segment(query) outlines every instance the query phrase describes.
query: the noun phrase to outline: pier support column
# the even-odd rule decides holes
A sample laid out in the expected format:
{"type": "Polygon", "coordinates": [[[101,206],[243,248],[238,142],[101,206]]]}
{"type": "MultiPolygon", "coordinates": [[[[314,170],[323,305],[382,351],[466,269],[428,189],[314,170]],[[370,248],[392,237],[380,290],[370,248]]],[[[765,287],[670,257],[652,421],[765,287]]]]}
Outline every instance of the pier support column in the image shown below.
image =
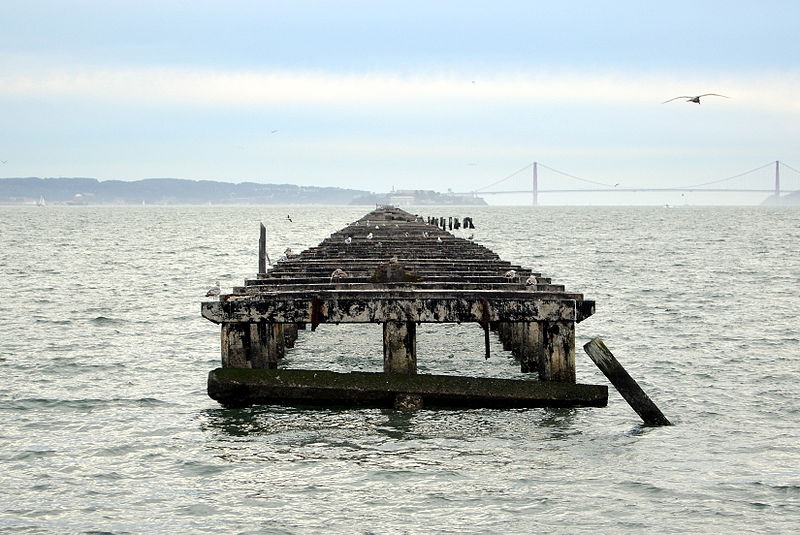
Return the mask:
{"type": "Polygon", "coordinates": [[[515,322],[510,324],[511,330],[511,350],[514,356],[521,359],[523,348],[524,327],[522,322],[515,322]]]}
{"type": "Polygon", "coordinates": [[[507,322],[500,322],[498,325],[498,335],[502,345],[504,351],[511,351],[511,333],[510,324],[507,322]]]}
{"type": "Polygon", "coordinates": [[[416,346],[416,324],[412,322],[403,322],[392,321],[383,323],[384,373],[417,374],[416,346]]]}
{"type": "Polygon", "coordinates": [[[278,335],[280,325],[260,322],[251,324],[250,355],[251,367],[262,369],[276,369],[282,345],[279,341],[278,335]]]}
{"type": "Polygon", "coordinates": [[[542,324],[538,322],[521,322],[520,326],[522,342],[519,356],[521,368],[521,372],[526,373],[538,372],[539,368],[539,362],[543,360],[542,329],[542,324]]]}
{"type": "Polygon", "coordinates": [[[221,323],[221,359],[223,368],[251,368],[248,355],[250,329],[249,324],[241,323],[221,323]]]}
{"type": "Polygon", "coordinates": [[[298,324],[290,323],[292,324],[284,324],[284,344],[286,348],[293,348],[294,344],[298,337],[298,324]]]}
{"type": "Polygon", "coordinates": [[[575,321],[555,321],[542,323],[542,342],[543,350],[542,357],[539,361],[539,374],[540,380],[576,383],[575,366],[575,321]]]}
{"type": "Polygon", "coordinates": [[[278,356],[283,354],[282,329],[280,325],[260,322],[258,323],[223,323],[221,329],[221,355],[223,368],[277,368],[278,356]]]}

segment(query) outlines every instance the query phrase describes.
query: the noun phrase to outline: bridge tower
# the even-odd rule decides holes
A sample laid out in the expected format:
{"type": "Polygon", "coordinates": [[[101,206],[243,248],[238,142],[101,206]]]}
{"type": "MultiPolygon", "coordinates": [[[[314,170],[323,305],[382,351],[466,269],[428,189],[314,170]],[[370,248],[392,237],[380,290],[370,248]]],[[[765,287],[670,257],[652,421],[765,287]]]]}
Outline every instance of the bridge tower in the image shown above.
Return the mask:
{"type": "Polygon", "coordinates": [[[532,191],[532,206],[538,206],[538,163],[534,161],[533,166],[532,191]]]}
{"type": "Polygon", "coordinates": [[[775,165],[775,200],[776,204],[780,204],[780,162],[776,160],[775,165]]]}

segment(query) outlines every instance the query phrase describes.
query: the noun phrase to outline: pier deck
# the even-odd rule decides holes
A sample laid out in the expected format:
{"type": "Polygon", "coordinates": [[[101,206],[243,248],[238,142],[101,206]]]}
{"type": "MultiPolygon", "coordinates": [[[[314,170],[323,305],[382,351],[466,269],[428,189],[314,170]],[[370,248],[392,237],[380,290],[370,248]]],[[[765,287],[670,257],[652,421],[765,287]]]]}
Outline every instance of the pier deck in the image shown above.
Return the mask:
{"type": "Polygon", "coordinates": [[[360,404],[389,399],[429,403],[482,406],[604,406],[607,388],[575,384],[575,325],[594,313],[594,302],[553,283],[549,277],[499,258],[497,254],[472,240],[460,238],[444,230],[442,219],[431,224],[398,208],[380,207],[327,238],[317,246],[295,255],[290,252],[267,271],[263,235],[258,276],[215,301],[201,303],[202,316],[221,325],[222,369],[210,372],[209,395],[231,406],[248,402],[323,403],[360,404]],[[411,385],[388,376],[417,374],[416,326],[421,323],[456,323],[477,322],[485,329],[484,350],[488,359],[490,330],[496,332],[506,348],[516,356],[523,372],[537,374],[538,381],[524,381],[512,400],[505,399],[499,390],[493,398],[489,379],[455,377],[442,382],[419,378],[415,388],[404,392],[398,385],[411,385]],[[368,390],[359,386],[365,374],[332,374],[338,388],[320,389],[319,377],[301,373],[292,375],[292,387],[269,382],[282,375],[224,371],[228,368],[274,370],[307,324],[314,330],[321,323],[381,323],[383,328],[384,374],[385,381],[372,381],[368,390]],[[557,399],[548,398],[547,382],[563,383],[557,399]],[[384,383],[380,396],[373,388],[384,383]],[[471,396],[464,393],[479,390],[482,394],[471,396]],[[487,380],[485,389],[475,385],[487,380]]]}

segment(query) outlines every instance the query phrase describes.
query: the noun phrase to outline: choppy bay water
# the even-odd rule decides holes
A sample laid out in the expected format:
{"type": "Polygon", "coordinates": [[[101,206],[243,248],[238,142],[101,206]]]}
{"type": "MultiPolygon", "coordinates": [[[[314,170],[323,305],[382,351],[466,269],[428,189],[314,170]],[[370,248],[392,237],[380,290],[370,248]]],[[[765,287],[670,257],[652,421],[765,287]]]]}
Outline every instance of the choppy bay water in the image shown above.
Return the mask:
{"type": "MultiPolygon", "coordinates": [[[[646,428],[612,388],[608,408],[568,410],[449,410],[405,414],[384,410],[309,410],[269,407],[227,411],[205,396],[205,378],[219,361],[219,328],[199,317],[199,301],[217,278],[227,290],[256,272],[258,220],[267,224],[273,260],[288,245],[297,251],[313,245],[367,210],[349,207],[0,207],[0,378],[0,532],[7,533],[729,533],[791,533],[800,525],[800,326],[798,315],[800,210],[751,208],[418,208],[420,215],[472,215],[479,241],[510,261],[534,268],[597,301],[597,314],[578,326],[578,381],[607,384],[579,346],[599,335],[676,426],[646,428]]],[[[420,371],[517,378],[517,368],[493,338],[493,358],[483,361],[481,331],[475,326],[421,327],[418,348],[420,371]]],[[[339,326],[304,333],[284,364],[292,367],[381,370],[380,326],[339,326]]]]}

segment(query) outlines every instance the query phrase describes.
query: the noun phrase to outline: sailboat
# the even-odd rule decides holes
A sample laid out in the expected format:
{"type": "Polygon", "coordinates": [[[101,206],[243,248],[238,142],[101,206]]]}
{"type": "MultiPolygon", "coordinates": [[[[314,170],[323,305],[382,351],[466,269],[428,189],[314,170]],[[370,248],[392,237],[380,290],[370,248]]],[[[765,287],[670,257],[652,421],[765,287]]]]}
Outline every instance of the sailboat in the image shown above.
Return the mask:
{"type": "Polygon", "coordinates": [[[47,205],[43,196],[40,196],[36,203],[37,206],[41,206],[42,207],[47,205]]]}

